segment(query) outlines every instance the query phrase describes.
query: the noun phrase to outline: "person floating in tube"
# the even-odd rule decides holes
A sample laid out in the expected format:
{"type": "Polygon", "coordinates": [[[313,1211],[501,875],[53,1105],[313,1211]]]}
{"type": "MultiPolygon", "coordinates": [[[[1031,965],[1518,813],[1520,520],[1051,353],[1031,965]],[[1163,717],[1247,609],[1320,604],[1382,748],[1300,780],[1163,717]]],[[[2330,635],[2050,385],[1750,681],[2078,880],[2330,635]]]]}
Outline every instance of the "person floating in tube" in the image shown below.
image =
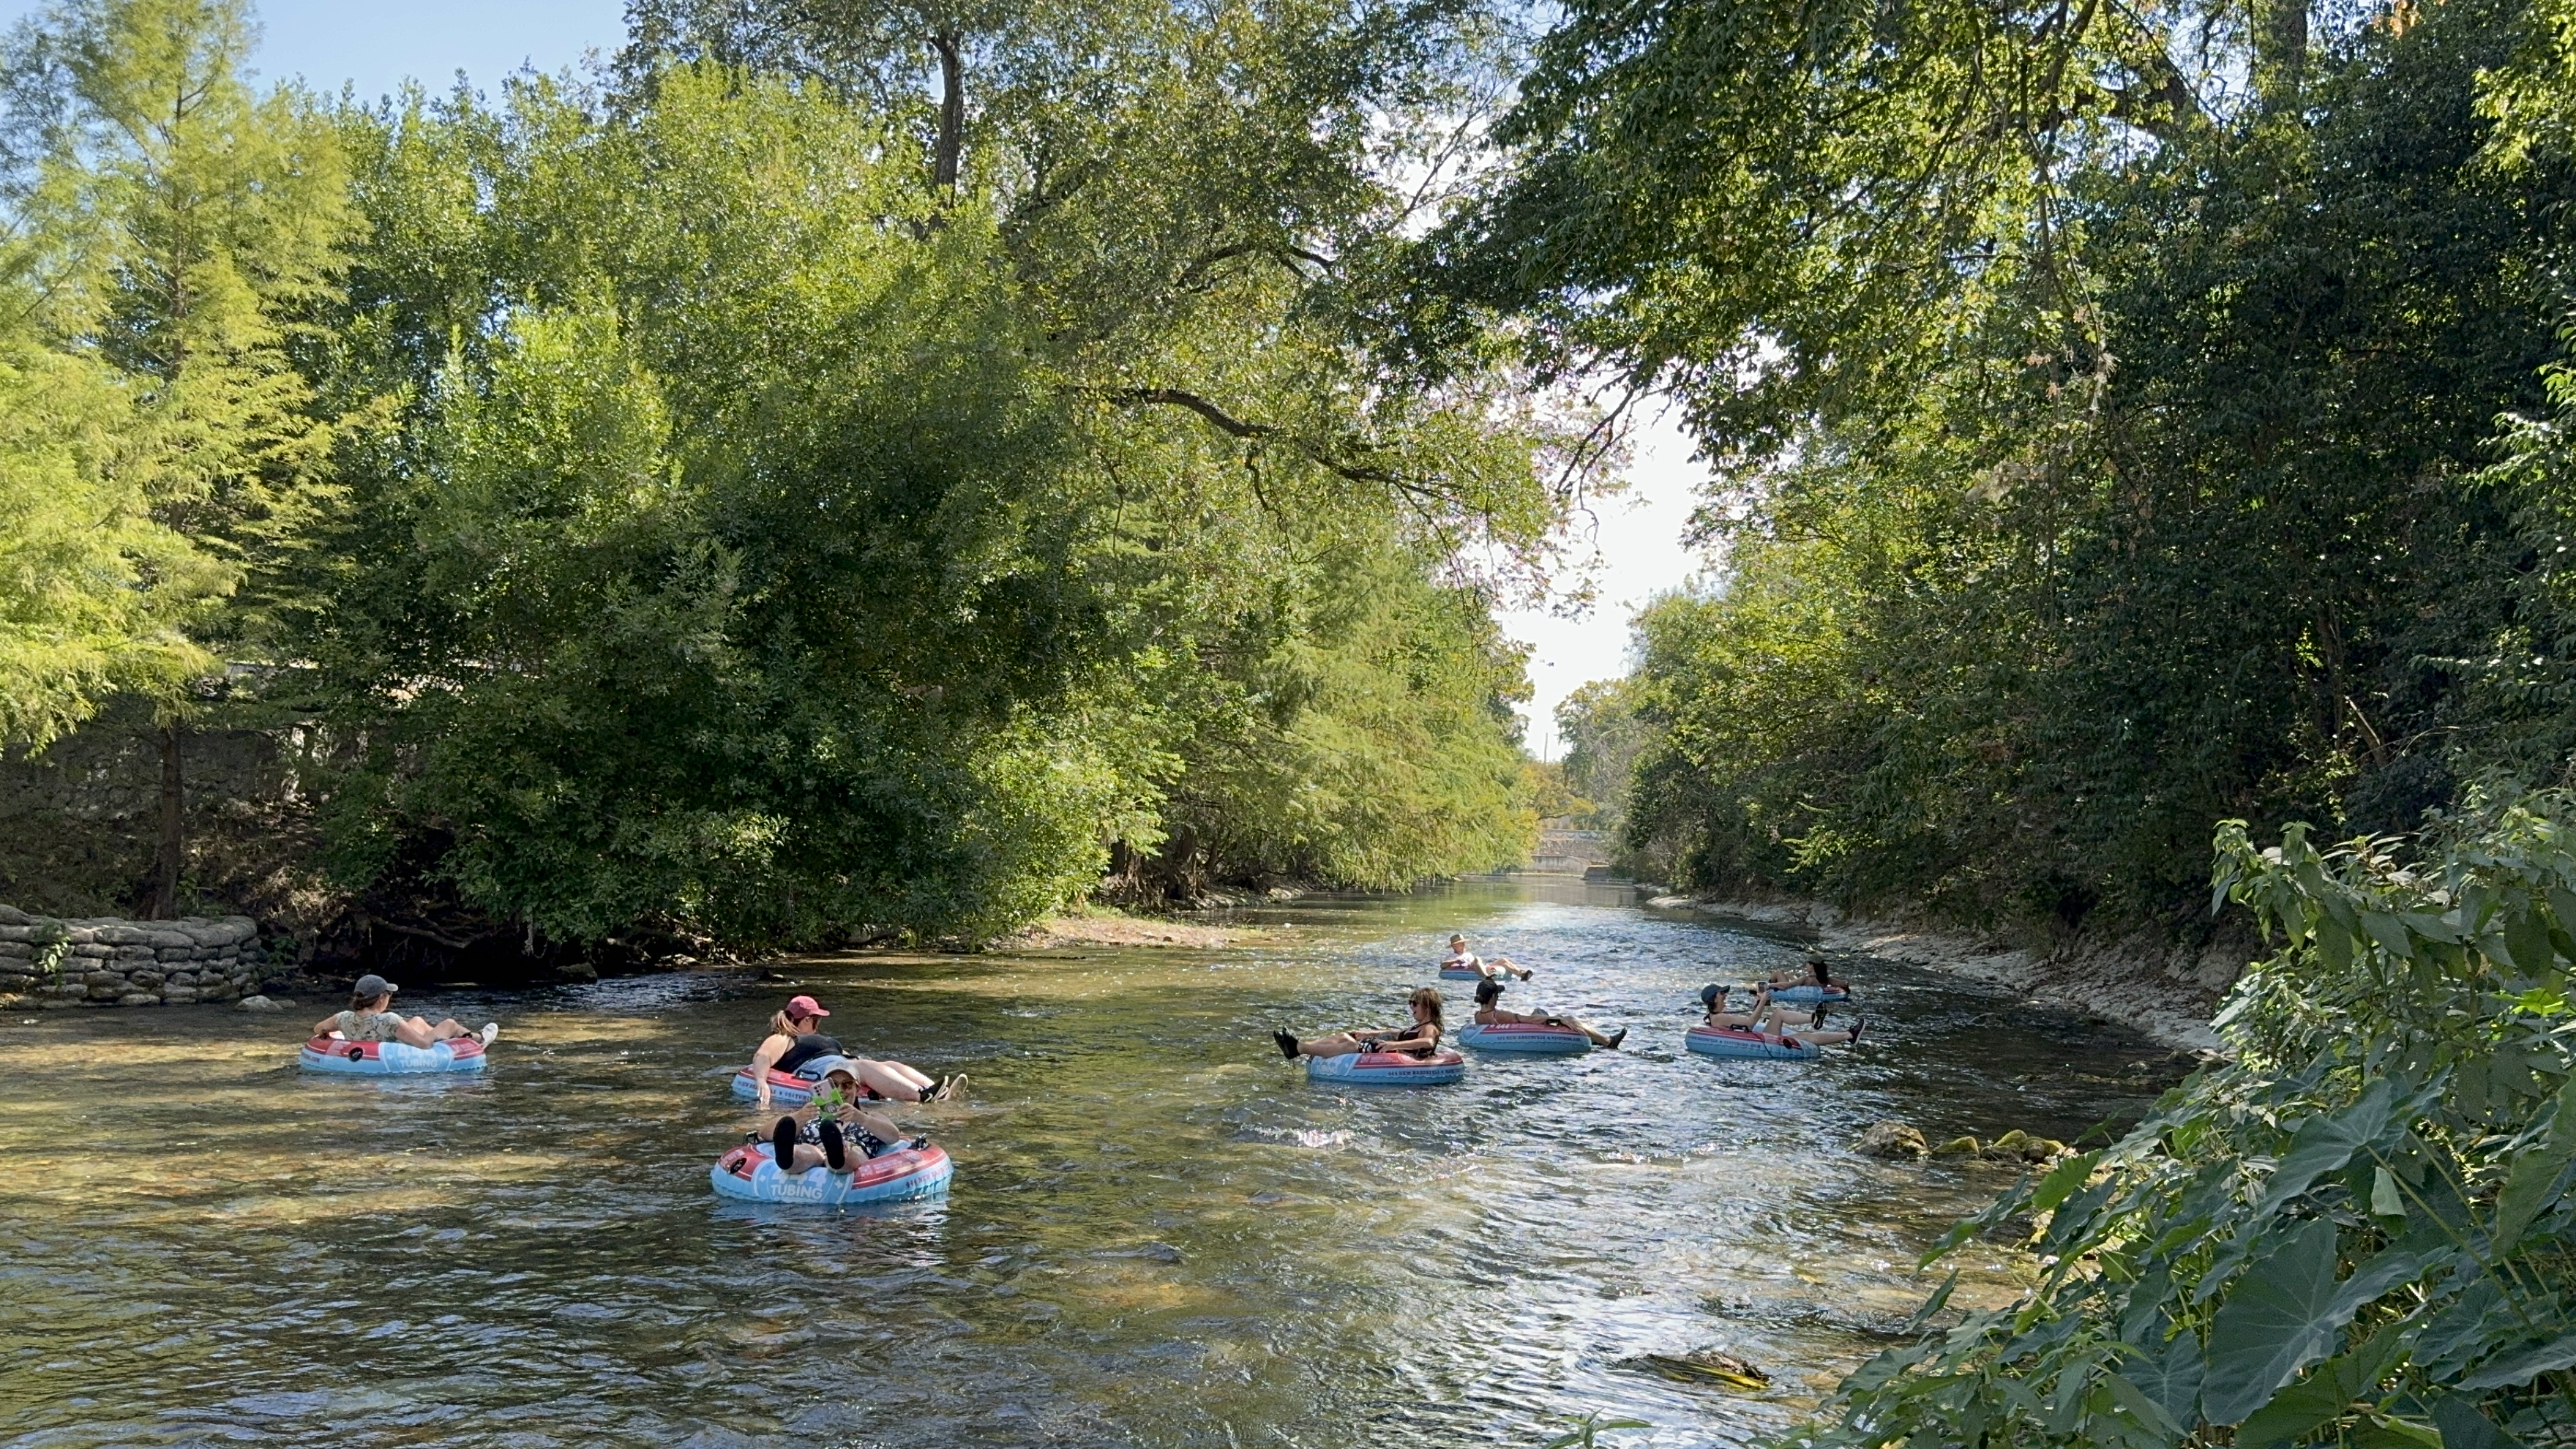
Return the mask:
{"type": "Polygon", "coordinates": [[[1828,991],[1838,991],[1848,995],[1851,989],[1848,982],[1830,975],[1827,961],[1822,951],[1811,949],[1807,954],[1804,968],[1799,970],[1785,970],[1772,973],[1764,984],[1773,989],[1813,986],[1828,991]]]}
{"type": "Polygon", "coordinates": [[[1567,1028],[1581,1032],[1595,1045],[1614,1050],[1619,1048],[1628,1032],[1624,1027],[1616,1033],[1606,1034],[1576,1018],[1551,1014],[1522,1014],[1500,1009],[1497,1004],[1505,989],[1503,983],[1489,978],[1476,984],[1474,1023],[1481,1026],[1520,1024],[1567,1028]]]}
{"type": "Polygon", "coordinates": [[[908,1136],[889,1118],[859,1109],[860,1080],[854,1059],[828,1059],[809,1105],[777,1120],[770,1134],[774,1159],[785,1172],[803,1172],[819,1165],[838,1173],[852,1170],[861,1162],[900,1148],[920,1149],[930,1144],[927,1136],[908,1136]]]}
{"type": "Polygon", "coordinates": [[[1849,1030],[1820,1029],[1831,1003],[1818,1003],[1810,1013],[1772,1000],[1767,986],[1755,986],[1749,1014],[1738,1015],[1728,1011],[1728,987],[1713,983],[1703,988],[1699,999],[1706,1010],[1705,1025],[1713,1028],[1746,1031],[1777,1037],[1790,1044],[1830,1045],[1859,1041],[1866,1027],[1866,1017],[1857,1019],[1849,1030]]]}
{"type": "Polygon", "coordinates": [[[1442,971],[1472,971],[1489,980],[1516,974],[1523,981],[1529,980],[1532,974],[1530,970],[1516,966],[1509,958],[1497,958],[1491,962],[1486,962],[1467,949],[1467,938],[1460,934],[1453,934],[1449,941],[1451,955],[1439,964],[1442,971]]]}
{"type": "Polygon", "coordinates": [[[850,1057],[838,1040],[821,1032],[822,1019],[831,1015],[811,995],[798,995],[771,1018],[771,1032],[758,1047],[749,1068],[759,1109],[766,1110],[772,1105],[771,1070],[794,1074],[823,1057],[840,1058],[849,1062],[856,1079],[877,1097],[900,1102],[947,1101],[968,1083],[963,1073],[936,1080],[903,1063],[850,1057]]]}
{"type": "Polygon", "coordinates": [[[1389,1052],[1427,1059],[1438,1050],[1443,1032],[1441,994],[1435,989],[1427,987],[1415,990],[1407,1000],[1413,1024],[1396,1031],[1336,1033],[1303,1041],[1284,1030],[1274,1030],[1273,1037],[1284,1058],[1293,1060],[1301,1056],[1327,1058],[1374,1052],[1389,1052]]]}
{"type": "Polygon", "coordinates": [[[477,1036],[486,1047],[499,1035],[499,1026],[487,1022],[478,1033],[449,1018],[433,1024],[418,1016],[407,1017],[391,1010],[392,997],[401,988],[372,972],[360,977],[353,985],[349,1008],[317,1023],[312,1034],[317,1038],[336,1034],[350,1042],[395,1042],[423,1049],[458,1037],[477,1036]]]}

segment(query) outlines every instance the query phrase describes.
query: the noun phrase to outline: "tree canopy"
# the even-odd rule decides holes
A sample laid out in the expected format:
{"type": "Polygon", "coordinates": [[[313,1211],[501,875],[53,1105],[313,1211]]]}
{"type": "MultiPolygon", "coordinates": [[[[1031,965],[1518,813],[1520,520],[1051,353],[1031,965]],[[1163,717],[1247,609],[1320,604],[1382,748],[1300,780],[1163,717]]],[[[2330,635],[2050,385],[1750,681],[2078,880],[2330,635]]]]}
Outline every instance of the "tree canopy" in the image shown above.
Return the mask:
{"type": "Polygon", "coordinates": [[[34,502],[8,543],[29,558],[17,734],[41,743],[113,692],[158,689],[169,710],[296,730],[315,885],[415,938],[470,952],[675,930],[746,942],[832,939],[864,929],[984,937],[1104,887],[1148,900],[1275,876],[1377,888],[1514,861],[1532,838],[1511,706],[1527,689],[1492,607],[1545,586],[1562,510],[1591,480],[1586,418],[1537,400],[1498,352],[1428,376],[1389,369],[1363,342],[1361,274],[1425,205],[1412,163],[1450,99],[1491,81],[1492,25],[1437,12],[891,9],[808,35],[799,9],[642,7],[614,72],[331,106],[239,81],[248,15],[229,0],[96,0],[23,26],[8,74],[24,286],[56,299],[1,387],[59,377],[60,406],[24,425],[38,501],[124,520],[58,558],[34,502]],[[903,89],[947,44],[973,105],[903,89]]]}

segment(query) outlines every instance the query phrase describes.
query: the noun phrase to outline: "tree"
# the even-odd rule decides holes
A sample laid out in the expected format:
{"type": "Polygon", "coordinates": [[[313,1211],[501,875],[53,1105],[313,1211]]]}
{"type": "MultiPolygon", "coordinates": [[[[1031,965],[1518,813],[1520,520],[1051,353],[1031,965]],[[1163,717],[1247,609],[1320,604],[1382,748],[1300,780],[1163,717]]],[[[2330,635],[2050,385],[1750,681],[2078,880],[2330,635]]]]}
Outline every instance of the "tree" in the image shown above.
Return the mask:
{"type": "MultiPolygon", "coordinates": [[[[2554,343],[2546,269],[2564,242],[2566,178],[2544,169],[2510,180],[2488,163],[2476,92],[2521,33],[2516,6],[2455,4],[2307,34],[2293,105],[2215,91],[2187,126],[2148,125],[2113,93],[2148,78],[2086,11],[1919,7],[1878,40],[1836,30],[1804,43],[1829,64],[1799,69],[1730,11],[1658,10],[1623,47],[1608,44],[1610,14],[1579,9],[1550,41],[1494,190],[1427,251],[1451,297],[1511,304],[1559,358],[1610,357],[1638,383],[1680,386],[1706,446],[1729,464],[1700,518],[1729,571],[1709,593],[1650,609],[1636,704],[1649,729],[1628,839],[1708,887],[1752,885],[1924,904],[1979,922],[2200,926],[2192,861],[2220,818],[2405,830],[2448,801],[2496,738],[2471,683],[2505,619],[2520,546],[2477,473],[2498,411],[2530,406],[2554,343]]],[[[2238,69],[2288,34],[2230,13],[2211,42],[2238,69]]]]}
{"type": "MultiPolygon", "coordinates": [[[[45,318],[60,342],[112,370],[128,390],[132,409],[116,466],[133,477],[154,519],[205,559],[200,591],[230,593],[225,608],[191,611],[184,619],[201,645],[254,655],[274,626],[284,566],[325,493],[321,480],[331,434],[290,354],[298,328],[330,295],[352,220],[335,130],[306,99],[289,89],[256,96],[241,73],[252,35],[242,0],[73,0],[19,30],[7,77],[26,176],[16,198],[22,226],[43,242],[24,263],[53,297],[45,318]]],[[[194,708],[194,681],[165,669],[150,678],[163,764],[159,840],[148,889],[151,915],[177,913],[185,848],[182,725],[194,708]]]]}

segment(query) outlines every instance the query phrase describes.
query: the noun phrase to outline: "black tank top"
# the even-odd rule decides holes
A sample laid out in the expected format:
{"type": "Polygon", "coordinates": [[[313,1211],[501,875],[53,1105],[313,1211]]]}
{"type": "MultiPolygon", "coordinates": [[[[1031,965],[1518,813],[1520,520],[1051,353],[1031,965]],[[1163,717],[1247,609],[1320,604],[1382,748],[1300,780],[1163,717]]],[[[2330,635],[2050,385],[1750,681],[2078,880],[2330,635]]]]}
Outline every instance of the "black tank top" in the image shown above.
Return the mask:
{"type": "Polygon", "coordinates": [[[797,1036],[791,1046],[777,1061],[776,1069],[791,1073],[806,1062],[821,1057],[846,1055],[840,1043],[832,1037],[818,1033],[805,1033],[797,1036]]]}

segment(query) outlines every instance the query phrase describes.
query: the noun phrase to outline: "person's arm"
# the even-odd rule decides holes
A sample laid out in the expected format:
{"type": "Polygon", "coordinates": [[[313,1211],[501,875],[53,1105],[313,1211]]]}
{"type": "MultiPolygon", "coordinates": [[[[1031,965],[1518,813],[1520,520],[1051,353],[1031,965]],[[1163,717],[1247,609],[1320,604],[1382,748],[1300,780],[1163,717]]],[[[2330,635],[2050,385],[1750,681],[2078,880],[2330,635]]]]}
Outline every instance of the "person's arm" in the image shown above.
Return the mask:
{"type": "Polygon", "coordinates": [[[772,1108],[772,1095],[769,1077],[774,1064],[793,1043],[790,1039],[773,1033],[764,1039],[751,1062],[749,1070],[756,1087],[756,1106],[764,1112],[772,1108]]]}
{"type": "Polygon", "coordinates": [[[316,1038],[326,1037],[336,1028],[338,1020],[338,1014],[336,1013],[321,1020],[315,1027],[312,1034],[316,1038]]]}

